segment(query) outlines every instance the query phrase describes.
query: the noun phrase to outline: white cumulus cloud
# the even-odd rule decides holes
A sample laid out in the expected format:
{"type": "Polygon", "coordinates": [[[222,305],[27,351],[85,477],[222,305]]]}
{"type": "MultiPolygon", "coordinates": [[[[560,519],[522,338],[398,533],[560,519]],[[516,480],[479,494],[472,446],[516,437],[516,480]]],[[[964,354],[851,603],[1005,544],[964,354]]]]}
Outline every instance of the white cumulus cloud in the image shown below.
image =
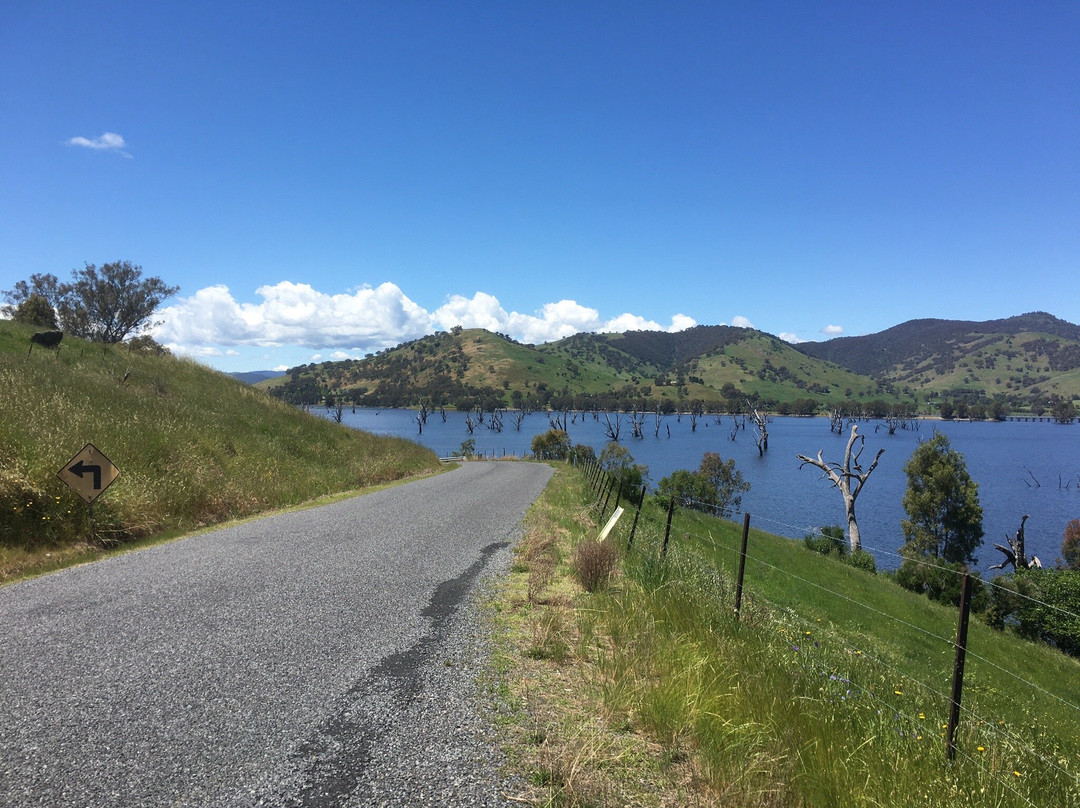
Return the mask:
{"type": "Polygon", "coordinates": [[[736,327],[745,328],[754,328],[754,326],[749,319],[740,315],[733,317],[731,324],[736,327]]]}
{"type": "Polygon", "coordinates": [[[533,344],[556,340],[582,332],[621,332],[631,330],[681,331],[697,324],[694,319],[679,313],[666,325],[626,312],[605,321],[597,310],[566,299],[545,304],[533,314],[506,311],[495,296],[478,290],[471,298],[456,294],[449,296],[444,304],[431,313],[414,302],[395,284],[387,282],[373,288],[366,286],[341,294],[326,294],[305,283],[283,281],[256,289],[260,302],[239,303],[226,285],[208,286],[158,311],[160,322],[153,331],[156,339],[178,353],[196,356],[220,356],[224,347],[253,346],[275,348],[290,346],[307,348],[336,359],[352,358],[458,325],[504,333],[520,341],[533,344]]]}
{"type": "Polygon", "coordinates": [[[79,136],[71,138],[66,141],[66,145],[88,148],[95,150],[107,150],[116,152],[130,158],[131,156],[126,150],[126,144],[124,139],[120,134],[109,132],[105,132],[100,136],[92,139],[79,136]]]}
{"type": "Polygon", "coordinates": [[[783,341],[792,344],[798,344],[806,341],[796,336],[798,335],[790,332],[780,332],[777,336],[783,341]]]}
{"type": "Polygon", "coordinates": [[[821,329],[822,333],[831,336],[836,336],[842,334],[844,331],[843,327],[839,325],[830,324],[825,326],[821,329]]]}

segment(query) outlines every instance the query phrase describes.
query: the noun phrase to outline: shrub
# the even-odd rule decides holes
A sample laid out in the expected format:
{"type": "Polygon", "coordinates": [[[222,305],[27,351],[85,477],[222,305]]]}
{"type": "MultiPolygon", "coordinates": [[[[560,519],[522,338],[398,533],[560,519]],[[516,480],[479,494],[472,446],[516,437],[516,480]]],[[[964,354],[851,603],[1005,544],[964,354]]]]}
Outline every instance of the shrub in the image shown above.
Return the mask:
{"type": "Polygon", "coordinates": [[[872,574],[876,574],[876,562],[872,554],[864,550],[860,549],[850,554],[847,561],[850,565],[868,572],[872,574]]]}
{"type": "Polygon", "coordinates": [[[605,586],[613,573],[617,557],[617,552],[613,543],[588,539],[579,543],[574,549],[571,564],[575,576],[584,589],[589,592],[594,592],[605,586]]]}
{"type": "Polygon", "coordinates": [[[1080,610],[1080,572],[1062,569],[1030,569],[1017,571],[1013,576],[1003,576],[996,580],[993,601],[988,613],[988,623],[997,628],[1013,624],[1022,636],[1040,639],[1073,656],[1080,656],[1080,610]]]}
{"type": "Polygon", "coordinates": [[[734,460],[723,461],[719,454],[706,451],[698,471],[678,470],[661,480],[655,496],[659,505],[665,508],[673,496],[681,506],[696,509],[726,518],[741,507],[741,495],[749,490],[750,486],[735,467],[734,460]]]}
{"type": "Polygon", "coordinates": [[[648,471],[647,466],[637,464],[628,449],[612,441],[607,444],[598,457],[598,461],[603,469],[615,478],[618,484],[626,494],[634,491],[635,498],[647,479],[648,471]]]}
{"type": "Polygon", "coordinates": [[[595,450],[591,446],[579,443],[572,446],[569,452],[568,458],[575,466],[580,466],[590,462],[595,462],[597,458],[595,450]]]}
{"type": "Polygon", "coordinates": [[[820,529],[820,533],[807,535],[804,539],[804,544],[808,549],[826,556],[833,555],[840,557],[847,555],[848,547],[844,535],[843,527],[838,526],[829,526],[820,529]]]}
{"type": "Polygon", "coordinates": [[[531,441],[531,450],[537,460],[565,460],[570,452],[570,440],[568,434],[562,430],[553,429],[537,435],[531,441]]]}
{"type": "MultiPolygon", "coordinates": [[[[902,587],[911,591],[927,595],[931,599],[942,603],[959,606],[963,575],[967,568],[960,562],[945,562],[938,559],[931,563],[908,558],[901,564],[896,573],[896,581],[902,587]]],[[[980,577],[973,575],[972,586],[972,611],[985,612],[990,598],[980,577]]]]}

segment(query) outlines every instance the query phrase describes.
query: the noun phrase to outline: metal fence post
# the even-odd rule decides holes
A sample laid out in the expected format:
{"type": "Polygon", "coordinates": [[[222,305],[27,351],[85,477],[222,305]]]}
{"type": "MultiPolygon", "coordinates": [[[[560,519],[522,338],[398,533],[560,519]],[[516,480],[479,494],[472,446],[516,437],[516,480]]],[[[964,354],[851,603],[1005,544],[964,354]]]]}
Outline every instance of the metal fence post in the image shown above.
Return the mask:
{"type": "Polygon", "coordinates": [[[968,622],[970,608],[971,580],[969,575],[965,573],[962,584],[959,619],[955,647],[956,654],[955,658],[950,710],[947,732],[947,759],[951,761],[955,759],[956,749],[955,737],[959,719],[966,653],[968,622]]]}
{"type": "Polygon", "coordinates": [[[736,621],[739,621],[741,609],[746,555],[748,540],[749,527],[751,515],[746,513],[744,519],[738,569],[736,587],[736,599],[734,612],[736,621]]]}
{"type": "Polygon", "coordinates": [[[666,557],[673,513],[675,503],[673,495],[669,500],[669,505],[667,513],[667,517],[665,531],[660,558],[662,562],[666,557]]]}
{"type": "Polygon", "coordinates": [[[643,503],[646,490],[646,485],[643,485],[640,494],[640,496],[634,518],[627,545],[627,551],[630,551],[635,534],[643,503]]]}

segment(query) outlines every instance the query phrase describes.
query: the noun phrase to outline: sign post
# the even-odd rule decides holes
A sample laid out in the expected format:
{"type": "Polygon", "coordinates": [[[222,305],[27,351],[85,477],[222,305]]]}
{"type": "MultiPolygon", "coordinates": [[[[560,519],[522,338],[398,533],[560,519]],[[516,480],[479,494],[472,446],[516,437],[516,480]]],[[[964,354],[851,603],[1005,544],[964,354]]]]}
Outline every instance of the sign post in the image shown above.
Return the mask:
{"type": "Polygon", "coordinates": [[[88,504],[92,533],[93,531],[93,502],[119,477],[119,471],[104,454],[99,451],[92,443],[87,443],[56,475],[88,504]]]}

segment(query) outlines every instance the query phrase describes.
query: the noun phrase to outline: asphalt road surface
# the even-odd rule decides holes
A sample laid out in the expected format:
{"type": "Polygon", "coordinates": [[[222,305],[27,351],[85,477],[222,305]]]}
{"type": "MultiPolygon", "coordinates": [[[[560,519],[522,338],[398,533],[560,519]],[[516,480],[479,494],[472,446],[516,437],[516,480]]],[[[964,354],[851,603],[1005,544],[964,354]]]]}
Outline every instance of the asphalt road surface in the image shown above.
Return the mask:
{"type": "Polygon", "coordinates": [[[0,806],[504,806],[511,785],[499,779],[499,756],[476,680],[484,649],[483,630],[468,597],[482,580],[507,568],[524,512],[546,485],[552,470],[540,464],[476,462],[445,474],[320,508],[274,516],[0,588],[0,806]]]}

